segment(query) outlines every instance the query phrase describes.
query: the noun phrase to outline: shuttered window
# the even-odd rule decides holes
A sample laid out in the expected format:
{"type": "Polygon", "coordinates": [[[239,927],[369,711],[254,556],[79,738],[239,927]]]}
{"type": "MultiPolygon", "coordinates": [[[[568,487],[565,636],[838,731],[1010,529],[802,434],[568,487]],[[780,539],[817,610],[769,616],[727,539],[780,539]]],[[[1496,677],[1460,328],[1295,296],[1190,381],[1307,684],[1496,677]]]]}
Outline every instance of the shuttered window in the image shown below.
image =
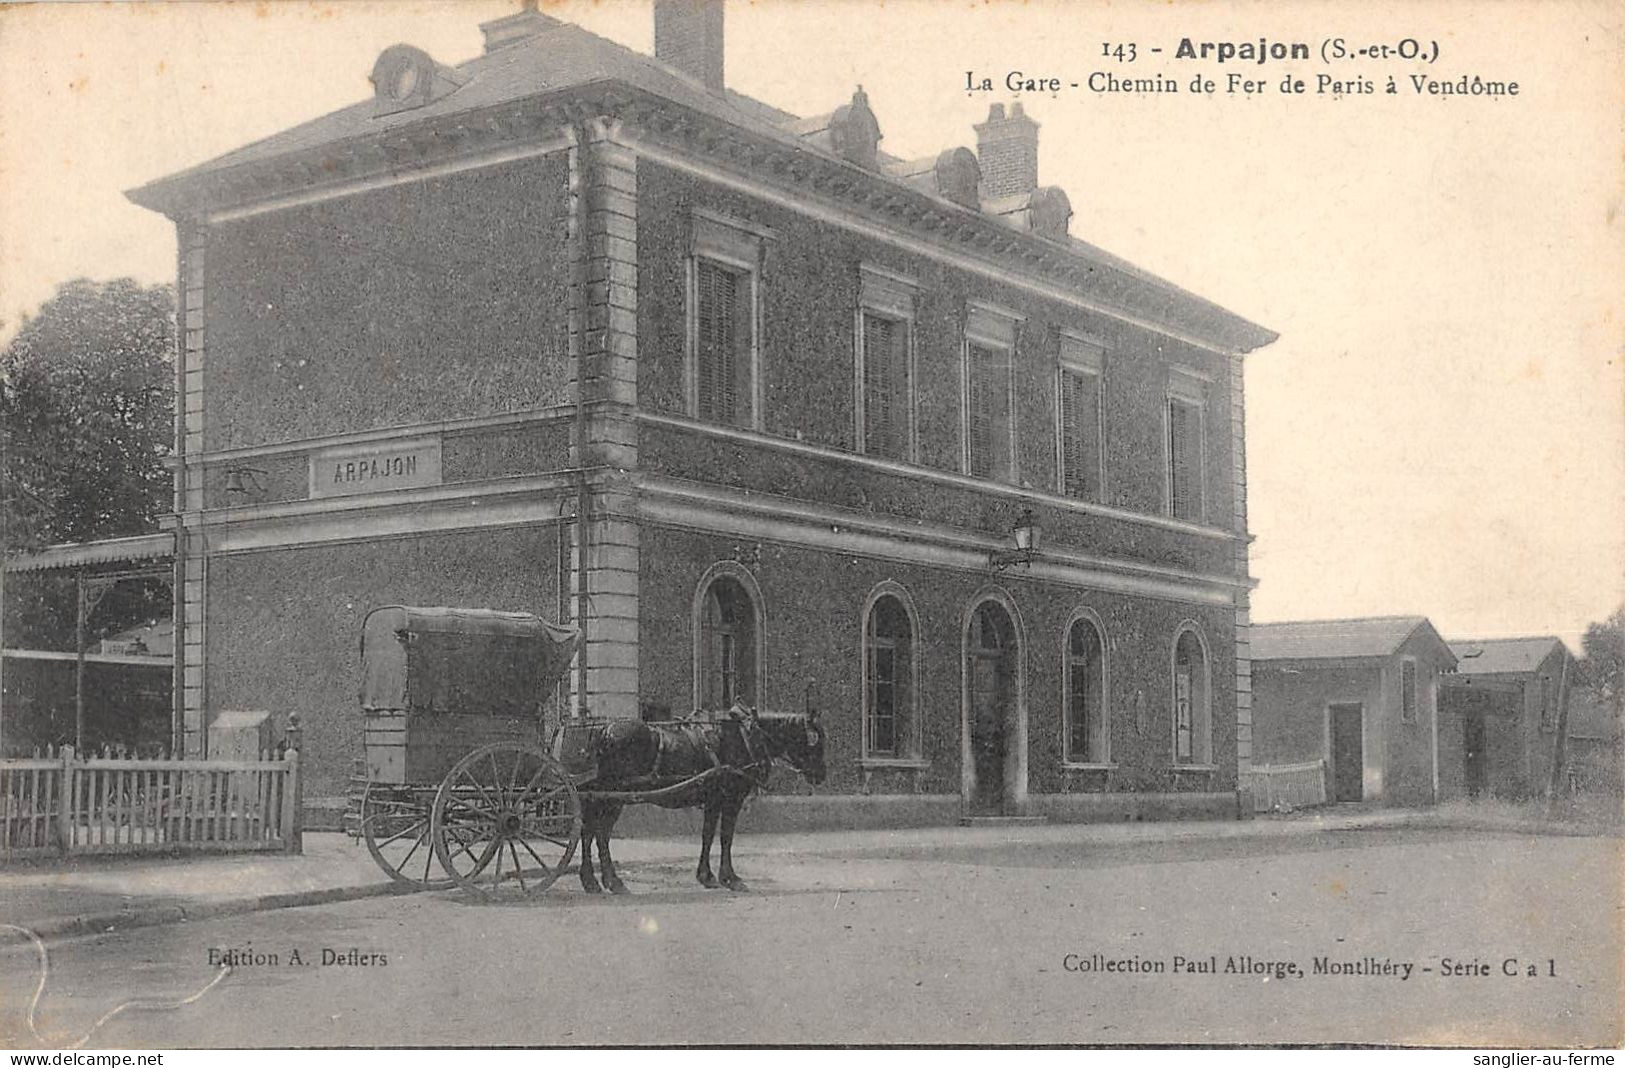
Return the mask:
{"type": "Polygon", "coordinates": [[[696,261],[696,322],[695,361],[697,412],[700,419],[748,427],[752,421],[752,397],[750,275],[701,258],[696,261]]]}
{"type": "Polygon", "coordinates": [[[968,470],[973,477],[1013,481],[1010,409],[1010,354],[1008,350],[973,343],[968,346],[967,393],[968,470]]]}
{"type": "Polygon", "coordinates": [[[1170,513],[1174,518],[1198,522],[1203,521],[1204,505],[1202,444],[1202,410],[1200,405],[1181,398],[1171,398],[1168,403],[1167,426],[1168,479],[1170,499],[1170,513]]]}
{"type": "Polygon", "coordinates": [[[1061,388],[1061,449],[1062,489],[1066,496],[1086,500],[1098,500],[1101,494],[1100,379],[1098,375],[1074,368],[1063,368],[1060,378],[1061,388]]]}
{"type": "Polygon", "coordinates": [[[866,454],[902,460],[910,459],[911,385],[909,375],[908,322],[866,312],[862,313],[863,397],[863,450],[866,454]]]}

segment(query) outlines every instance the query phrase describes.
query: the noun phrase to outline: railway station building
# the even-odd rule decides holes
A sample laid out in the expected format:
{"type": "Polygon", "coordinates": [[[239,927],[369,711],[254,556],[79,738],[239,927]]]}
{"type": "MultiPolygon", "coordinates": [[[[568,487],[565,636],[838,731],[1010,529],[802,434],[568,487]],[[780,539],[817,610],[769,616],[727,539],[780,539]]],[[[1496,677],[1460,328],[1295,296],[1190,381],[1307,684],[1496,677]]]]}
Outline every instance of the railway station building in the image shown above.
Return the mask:
{"type": "Polygon", "coordinates": [[[828,730],[830,778],[760,802],[792,824],[839,826],[987,817],[1114,818],[1237,811],[1237,771],[1251,760],[1243,357],[1275,334],[1079,239],[1067,193],[1037,184],[1040,124],[1019,103],[995,104],[962,144],[916,160],[884,152],[885,107],[858,87],[820,116],[796,117],[726,87],[721,0],[656,2],[652,58],[530,9],[484,25],[484,53],[454,66],[405,44],[376,58],[372,98],[131,191],[130,199],[175,221],[181,298],[176,509],[178,721],[195,750],[220,709],[265,709],[304,721],[309,799],[338,798],[361,747],[357,652],[363,616],[381,604],[450,605],[530,612],[582,626],[586,640],[553,714],[657,718],[741,702],[779,711],[819,710],[828,730]]]}

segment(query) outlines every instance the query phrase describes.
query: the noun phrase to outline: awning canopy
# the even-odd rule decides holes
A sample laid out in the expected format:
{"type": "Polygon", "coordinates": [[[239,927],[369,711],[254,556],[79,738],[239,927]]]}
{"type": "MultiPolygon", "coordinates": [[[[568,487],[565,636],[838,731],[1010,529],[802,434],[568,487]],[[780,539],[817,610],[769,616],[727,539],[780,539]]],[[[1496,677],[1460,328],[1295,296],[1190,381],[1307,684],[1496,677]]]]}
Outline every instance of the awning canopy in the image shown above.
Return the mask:
{"type": "Polygon", "coordinates": [[[11,573],[59,569],[69,569],[101,565],[166,560],[172,557],[174,549],[174,536],[170,531],[151,534],[51,546],[33,553],[8,556],[4,562],[4,570],[11,573]]]}

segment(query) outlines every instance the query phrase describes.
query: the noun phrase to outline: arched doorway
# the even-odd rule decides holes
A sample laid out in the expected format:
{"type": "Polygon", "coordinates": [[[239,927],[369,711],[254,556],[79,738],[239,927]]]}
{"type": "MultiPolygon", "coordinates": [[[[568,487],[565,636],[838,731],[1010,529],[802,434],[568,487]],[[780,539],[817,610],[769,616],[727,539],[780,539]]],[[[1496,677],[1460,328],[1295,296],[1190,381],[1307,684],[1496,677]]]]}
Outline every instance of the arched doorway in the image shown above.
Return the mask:
{"type": "Polygon", "coordinates": [[[1009,814],[1025,794],[1025,733],[1021,707],[1021,653],[1017,626],[1009,609],[996,598],[982,599],[970,613],[964,637],[965,734],[966,773],[964,777],[966,806],[972,815],[1009,814]]]}

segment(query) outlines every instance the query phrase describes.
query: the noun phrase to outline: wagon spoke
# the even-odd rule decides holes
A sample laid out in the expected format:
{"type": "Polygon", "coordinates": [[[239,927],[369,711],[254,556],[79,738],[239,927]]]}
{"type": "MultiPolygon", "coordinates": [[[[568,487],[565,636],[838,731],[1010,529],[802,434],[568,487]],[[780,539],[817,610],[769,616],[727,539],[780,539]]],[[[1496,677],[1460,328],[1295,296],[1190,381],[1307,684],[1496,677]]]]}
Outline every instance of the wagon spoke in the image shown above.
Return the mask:
{"type": "Polygon", "coordinates": [[[485,788],[484,784],[470,775],[466,776],[468,780],[475,788],[481,797],[486,803],[494,808],[500,807],[500,799],[492,797],[485,788]]]}
{"type": "Polygon", "coordinates": [[[514,872],[519,882],[521,892],[526,892],[526,886],[519,858],[517,853],[517,849],[514,844],[514,840],[509,839],[509,850],[513,860],[514,872]]]}
{"type": "MultiPolygon", "coordinates": [[[[539,856],[526,839],[521,838],[519,841],[543,869],[551,873],[552,869],[543,858],[539,856]]],[[[562,845],[564,843],[556,843],[562,845]]]]}
{"type": "Polygon", "coordinates": [[[427,826],[428,819],[424,818],[414,822],[405,829],[378,842],[380,847],[393,843],[409,835],[418,834],[421,838],[421,833],[427,826]]]}

